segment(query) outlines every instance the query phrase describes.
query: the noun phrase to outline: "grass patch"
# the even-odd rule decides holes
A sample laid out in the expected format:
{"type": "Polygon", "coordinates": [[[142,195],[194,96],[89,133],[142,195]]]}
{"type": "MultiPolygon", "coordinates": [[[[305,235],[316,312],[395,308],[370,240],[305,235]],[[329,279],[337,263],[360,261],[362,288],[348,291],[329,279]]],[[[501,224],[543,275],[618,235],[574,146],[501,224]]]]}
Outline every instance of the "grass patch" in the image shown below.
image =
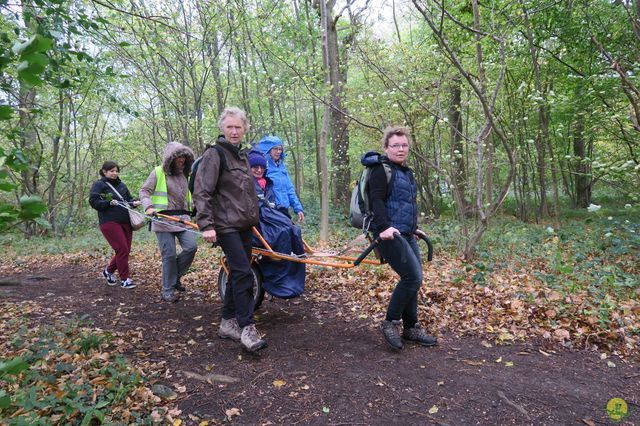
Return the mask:
{"type": "MultiPolygon", "coordinates": [[[[4,254],[5,259],[14,259],[21,256],[38,255],[57,255],[69,253],[88,253],[101,252],[110,253],[112,250],[102,234],[98,228],[93,226],[85,228],[76,228],[74,232],[64,236],[34,236],[28,239],[24,239],[24,235],[16,233],[10,233],[0,234],[0,246],[4,254]]],[[[144,229],[134,232],[133,241],[133,250],[138,245],[156,244],[155,234],[144,229]]]]}

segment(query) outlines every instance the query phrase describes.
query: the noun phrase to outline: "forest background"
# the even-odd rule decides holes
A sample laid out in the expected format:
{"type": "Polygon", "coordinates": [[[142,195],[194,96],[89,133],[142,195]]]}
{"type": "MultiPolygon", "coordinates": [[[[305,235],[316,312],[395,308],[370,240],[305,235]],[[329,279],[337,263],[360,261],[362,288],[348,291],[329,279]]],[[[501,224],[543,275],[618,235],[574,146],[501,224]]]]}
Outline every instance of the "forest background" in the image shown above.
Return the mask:
{"type": "MultiPolygon", "coordinates": [[[[217,118],[224,106],[236,105],[247,111],[253,126],[245,139],[252,144],[268,133],[284,139],[288,166],[309,215],[306,231],[322,242],[354,235],[345,226],[350,192],[361,168],[358,158],[367,150],[380,150],[381,129],[390,124],[407,124],[415,141],[410,160],[418,181],[421,218],[438,246],[471,262],[503,246],[495,241],[496,235],[528,251],[549,239],[558,242],[553,259],[560,271],[573,272],[575,264],[605,255],[629,257],[630,264],[615,270],[613,281],[637,290],[637,276],[629,275],[637,248],[637,221],[640,185],[638,54],[640,5],[631,1],[370,2],[242,1],[212,2],[79,2],[43,1],[1,2],[0,65],[2,76],[0,115],[2,222],[8,243],[36,235],[58,239],[95,226],[95,213],[87,207],[88,190],[104,160],[115,159],[122,166],[122,178],[135,194],[152,167],[159,163],[164,144],[175,139],[199,152],[218,135],[217,118]],[[581,253],[563,252],[562,242],[572,236],[584,240],[581,253]],[[602,225],[593,233],[575,223],[602,225]]],[[[483,273],[485,265],[472,267],[483,273]]]]}
{"type": "MultiPolygon", "coordinates": [[[[252,144],[268,133],[284,139],[288,167],[306,210],[305,237],[314,243],[340,246],[359,233],[347,225],[349,195],[360,172],[360,155],[369,150],[380,150],[381,129],[394,123],[409,126],[414,141],[409,162],[418,180],[421,228],[428,232],[436,248],[436,260],[427,277],[431,290],[422,292],[421,314],[434,321],[433,327],[488,334],[500,342],[540,335],[564,345],[595,345],[623,353],[637,351],[640,329],[639,278],[640,214],[640,2],[629,0],[491,0],[487,1],[321,0],[122,1],[0,0],[0,239],[4,252],[2,262],[12,268],[36,265],[63,252],[108,253],[86,199],[105,159],[119,162],[122,179],[135,194],[169,141],[177,140],[200,152],[218,136],[217,117],[225,106],[237,106],[248,112],[252,127],[245,139],[252,144]]],[[[380,316],[394,277],[365,270],[356,272],[314,272],[311,284],[345,292],[359,311],[380,316]]],[[[156,244],[148,232],[138,232],[134,242],[152,252],[156,244]]]]}
{"type": "Polygon", "coordinates": [[[307,1],[127,2],[45,0],[13,2],[1,1],[0,68],[2,75],[0,94],[1,221],[5,246],[14,247],[25,237],[32,237],[29,251],[95,229],[95,214],[87,206],[88,190],[104,160],[113,159],[121,164],[123,180],[135,194],[169,140],[178,140],[200,153],[218,134],[216,119],[225,106],[236,105],[247,111],[253,126],[245,138],[252,144],[268,133],[284,139],[288,166],[309,215],[305,231],[314,242],[341,241],[358,233],[345,227],[350,192],[361,168],[359,158],[366,150],[380,150],[381,129],[390,124],[407,124],[415,141],[410,160],[420,187],[418,197],[423,227],[431,233],[439,250],[460,256],[464,268],[481,282],[500,258],[544,259],[555,274],[586,274],[569,279],[582,287],[594,285],[589,271],[598,266],[597,294],[603,281],[625,300],[638,295],[637,264],[640,167],[640,89],[637,83],[640,5],[634,1],[389,1],[311,2],[307,1]]]}

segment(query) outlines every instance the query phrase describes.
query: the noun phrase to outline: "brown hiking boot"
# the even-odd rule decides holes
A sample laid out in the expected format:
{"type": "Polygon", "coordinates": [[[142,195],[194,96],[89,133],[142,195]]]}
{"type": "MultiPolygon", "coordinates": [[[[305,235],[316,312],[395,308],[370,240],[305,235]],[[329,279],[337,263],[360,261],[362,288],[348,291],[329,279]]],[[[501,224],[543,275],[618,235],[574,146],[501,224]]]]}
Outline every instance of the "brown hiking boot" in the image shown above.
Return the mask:
{"type": "Polygon", "coordinates": [[[391,321],[385,320],[380,324],[380,328],[386,341],[389,345],[395,349],[402,349],[403,345],[398,328],[401,321],[391,321]]]}
{"type": "Polygon", "coordinates": [[[261,339],[260,335],[257,330],[255,324],[251,324],[246,326],[242,329],[241,338],[241,343],[247,350],[251,352],[255,352],[267,346],[266,340],[261,339]]]}
{"type": "Polygon", "coordinates": [[[218,330],[217,334],[220,338],[227,339],[231,339],[235,341],[240,341],[242,331],[239,326],[235,317],[230,319],[222,319],[218,330]]]}
{"type": "Polygon", "coordinates": [[[403,339],[417,343],[424,346],[433,346],[437,345],[437,339],[433,336],[427,334],[423,329],[420,323],[416,323],[412,328],[404,330],[402,336],[403,339]]]}

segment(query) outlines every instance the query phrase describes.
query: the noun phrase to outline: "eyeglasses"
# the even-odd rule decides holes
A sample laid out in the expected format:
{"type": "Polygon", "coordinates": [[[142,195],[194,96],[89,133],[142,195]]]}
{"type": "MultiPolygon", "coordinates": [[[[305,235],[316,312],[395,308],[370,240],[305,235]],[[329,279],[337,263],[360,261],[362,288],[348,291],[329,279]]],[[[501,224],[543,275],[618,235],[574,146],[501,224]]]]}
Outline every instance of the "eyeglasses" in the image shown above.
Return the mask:
{"type": "Polygon", "coordinates": [[[402,149],[403,150],[408,150],[410,146],[409,144],[395,144],[387,146],[389,147],[389,148],[398,150],[402,149]]]}

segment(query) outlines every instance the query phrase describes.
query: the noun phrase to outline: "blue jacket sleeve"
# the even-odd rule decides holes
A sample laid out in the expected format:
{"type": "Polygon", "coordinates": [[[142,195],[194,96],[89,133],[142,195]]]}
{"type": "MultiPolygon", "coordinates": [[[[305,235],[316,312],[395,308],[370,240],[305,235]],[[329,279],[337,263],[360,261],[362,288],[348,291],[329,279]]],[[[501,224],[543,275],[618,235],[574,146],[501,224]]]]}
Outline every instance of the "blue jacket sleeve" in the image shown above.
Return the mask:
{"type": "Polygon", "coordinates": [[[288,173],[288,170],[285,169],[286,176],[286,180],[288,184],[288,190],[287,190],[289,202],[293,209],[296,214],[300,212],[304,212],[303,207],[295,191],[295,189],[288,173]]]}

